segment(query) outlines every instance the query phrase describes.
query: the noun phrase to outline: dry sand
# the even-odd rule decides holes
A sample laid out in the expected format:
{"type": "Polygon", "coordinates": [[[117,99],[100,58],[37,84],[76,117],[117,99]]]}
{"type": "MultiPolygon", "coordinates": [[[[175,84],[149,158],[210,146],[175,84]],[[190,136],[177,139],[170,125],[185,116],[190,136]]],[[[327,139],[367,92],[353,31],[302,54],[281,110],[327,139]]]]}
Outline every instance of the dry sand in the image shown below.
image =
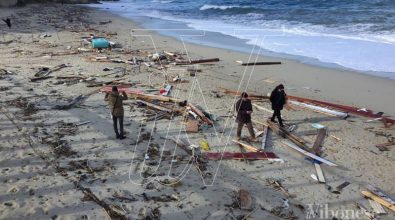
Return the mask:
{"type": "MultiPolygon", "coordinates": [[[[140,29],[135,23],[111,14],[71,5],[31,5],[24,8],[0,10],[0,17],[12,15],[14,26],[9,30],[2,24],[1,42],[12,40],[10,44],[0,44],[0,68],[14,73],[1,75],[0,154],[1,173],[0,198],[0,219],[110,219],[103,207],[107,204],[129,219],[140,219],[147,215],[158,216],[162,219],[241,219],[248,214],[251,219],[281,219],[293,216],[305,220],[309,204],[329,205],[330,210],[356,210],[355,201],[370,207],[360,192],[368,182],[395,196],[394,149],[384,152],[379,151],[374,145],[386,142],[395,136],[394,128],[384,129],[382,123],[364,123],[368,118],[354,117],[344,120],[304,110],[282,112],[289,124],[297,124],[296,133],[311,146],[316,135],[305,135],[313,129],[310,123],[320,123],[330,129],[323,145],[323,157],[340,164],[341,169],[322,165],[328,186],[335,187],[345,181],[351,182],[339,195],[331,193],[324,184],[319,184],[309,176],[316,173],[313,164],[296,152],[280,144],[282,138],[271,132],[267,149],[279,155],[286,162],[248,161],[210,161],[202,173],[193,165],[188,163],[188,156],[165,137],[181,135],[188,138],[192,144],[199,145],[199,140],[207,139],[211,151],[241,151],[231,140],[235,133],[234,119],[228,116],[236,98],[222,94],[220,87],[245,90],[266,95],[276,84],[284,83],[288,94],[369,108],[395,115],[393,96],[395,92],[395,81],[344,71],[315,67],[284,59],[281,65],[246,67],[236,64],[235,60],[249,60],[248,54],[190,44],[185,44],[189,57],[194,59],[218,57],[222,60],[218,63],[198,65],[202,70],[195,78],[190,76],[185,67],[174,67],[165,72],[169,77],[179,75],[190,82],[175,85],[171,94],[176,97],[186,99],[219,117],[214,126],[195,134],[185,134],[182,117],[178,116],[172,120],[164,119],[153,122],[143,122],[147,110],[135,106],[125,108],[125,125],[127,140],[116,140],[104,95],[78,81],[74,84],[68,85],[55,78],[34,82],[28,80],[43,66],[51,67],[65,63],[72,65],[51,74],[51,76],[80,75],[105,81],[116,79],[115,74],[106,76],[105,67],[126,67],[125,82],[141,82],[135,88],[148,89],[147,83],[159,88],[164,84],[164,72],[142,66],[140,72],[133,72],[131,65],[123,64],[90,62],[88,58],[98,56],[96,52],[57,56],[45,56],[49,53],[74,51],[81,46],[81,38],[93,33],[104,36],[106,32],[118,32],[110,40],[123,44],[124,48],[138,49],[147,54],[156,52],[151,39],[158,51],[185,52],[184,44],[173,39],[161,36],[149,31],[134,31],[134,37],[130,37],[130,29],[140,29]],[[48,107],[64,103],[70,98],[92,93],[80,106],[66,110],[44,110],[32,111],[31,105],[48,107]],[[254,200],[252,210],[241,210],[235,203],[235,192],[241,188],[249,191],[254,200]],[[150,154],[156,150],[180,156],[173,164],[169,159],[162,161],[154,157],[143,161],[148,148],[150,154]],[[277,178],[295,198],[288,198],[267,182],[277,178]],[[175,187],[163,183],[163,179],[181,179],[175,187]],[[100,201],[83,194],[89,188],[100,201]],[[85,121],[91,122],[76,129],[74,125],[85,121]],[[99,25],[100,21],[112,20],[111,24],[99,25]],[[285,207],[283,199],[288,199],[289,207],[285,207]],[[40,38],[45,33],[52,36],[40,38]]],[[[135,55],[104,51],[101,55],[117,58],[129,59],[135,56],[144,58],[142,53],[135,55]]],[[[255,110],[253,118],[262,121],[270,115],[266,112],[255,110]]],[[[394,212],[388,214],[380,219],[395,219],[394,212]]],[[[264,61],[280,60],[278,58],[260,57],[264,61]]],[[[270,107],[269,103],[263,102],[261,106],[270,107]]]]}

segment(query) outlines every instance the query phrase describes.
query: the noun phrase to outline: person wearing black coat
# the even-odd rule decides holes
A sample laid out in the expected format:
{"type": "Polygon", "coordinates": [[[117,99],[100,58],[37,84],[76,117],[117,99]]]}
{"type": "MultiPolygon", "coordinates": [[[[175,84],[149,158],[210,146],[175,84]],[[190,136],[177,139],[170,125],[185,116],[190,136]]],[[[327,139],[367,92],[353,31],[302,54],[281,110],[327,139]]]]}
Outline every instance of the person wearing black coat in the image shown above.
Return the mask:
{"type": "Polygon", "coordinates": [[[253,111],[251,102],[248,98],[248,94],[245,92],[243,92],[240,99],[237,101],[235,105],[235,109],[237,113],[236,122],[238,123],[237,132],[237,140],[240,140],[241,136],[242,129],[244,125],[245,123],[249,131],[251,138],[251,139],[254,143],[256,140],[251,120],[251,115],[253,111]]]}
{"type": "Polygon", "coordinates": [[[286,94],[284,90],[284,86],[281,84],[280,84],[273,90],[270,96],[270,100],[272,104],[272,108],[274,111],[272,118],[271,116],[271,121],[276,123],[275,119],[277,116],[280,126],[282,127],[284,126],[283,123],[281,116],[281,111],[283,108],[286,102],[286,94]]]}

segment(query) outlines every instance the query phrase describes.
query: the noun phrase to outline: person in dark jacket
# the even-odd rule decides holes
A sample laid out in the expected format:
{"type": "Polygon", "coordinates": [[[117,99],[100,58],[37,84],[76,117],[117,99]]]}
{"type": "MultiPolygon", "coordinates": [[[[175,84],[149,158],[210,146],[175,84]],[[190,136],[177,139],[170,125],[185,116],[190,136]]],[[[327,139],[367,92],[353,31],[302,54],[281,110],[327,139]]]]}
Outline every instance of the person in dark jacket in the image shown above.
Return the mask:
{"type": "Polygon", "coordinates": [[[12,26],[10,18],[5,18],[7,19],[1,19],[7,24],[8,28],[12,28],[10,27],[12,26]]]}
{"type": "Polygon", "coordinates": [[[281,111],[283,108],[286,102],[286,94],[284,90],[284,86],[281,84],[280,84],[273,90],[270,96],[270,100],[272,104],[272,108],[274,111],[272,118],[271,116],[271,121],[276,123],[275,119],[277,116],[280,126],[282,127],[284,126],[283,123],[281,116],[281,111]]]}
{"type": "Polygon", "coordinates": [[[255,135],[252,124],[251,119],[251,115],[253,111],[251,102],[248,98],[248,94],[244,91],[241,95],[241,98],[237,101],[235,105],[235,109],[237,113],[236,122],[238,123],[237,132],[237,140],[240,140],[242,129],[244,125],[245,123],[247,127],[251,136],[251,139],[254,143],[256,140],[255,135]]]}
{"type": "Polygon", "coordinates": [[[112,92],[106,94],[105,99],[108,102],[111,109],[111,113],[113,121],[113,125],[117,140],[118,139],[123,139],[125,138],[123,130],[123,116],[124,118],[123,100],[127,100],[127,95],[123,90],[122,95],[118,93],[118,88],[115,86],[112,87],[112,92]],[[119,133],[117,126],[119,120],[120,129],[119,133]]]}

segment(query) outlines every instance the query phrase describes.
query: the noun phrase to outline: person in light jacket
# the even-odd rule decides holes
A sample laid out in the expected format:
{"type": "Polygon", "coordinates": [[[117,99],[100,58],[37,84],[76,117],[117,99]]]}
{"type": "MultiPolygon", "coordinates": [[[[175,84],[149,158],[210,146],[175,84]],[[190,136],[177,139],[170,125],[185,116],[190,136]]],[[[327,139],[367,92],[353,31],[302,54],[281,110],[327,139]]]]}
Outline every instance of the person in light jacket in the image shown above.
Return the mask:
{"type": "Polygon", "coordinates": [[[113,125],[117,140],[118,139],[123,139],[125,138],[124,134],[123,125],[124,111],[123,104],[123,100],[127,100],[127,94],[123,91],[121,95],[118,91],[118,88],[115,86],[112,87],[112,92],[106,94],[105,99],[108,102],[111,109],[111,113],[113,121],[113,125]],[[118,132],[118,127],[117,125],[119,121],[120,128],[120,132],[118,132]]]}

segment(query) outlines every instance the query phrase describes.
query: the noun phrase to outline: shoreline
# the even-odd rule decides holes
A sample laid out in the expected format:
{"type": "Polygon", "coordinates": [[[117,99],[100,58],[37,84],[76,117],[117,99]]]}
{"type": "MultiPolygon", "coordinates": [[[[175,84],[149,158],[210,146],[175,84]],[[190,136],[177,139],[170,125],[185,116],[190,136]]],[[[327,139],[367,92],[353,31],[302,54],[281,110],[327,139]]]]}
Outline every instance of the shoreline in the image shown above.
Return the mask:
{"type": "MultiPolygon", "coordinates": [[[[333,102],[346,105],[354,105],[361,108],[371,109],[375,111],[381,111],[395,117],[395,109],[388,105],[384,100],[390,100],[391,94],[395,94],[395,80],[393,79],[372,75],[354,70],[342,69],[327,67],[305,63],[292,59],[253,54],[251,60],[258,59],[268,61],[281,61],[286,68],[269,67],[281,72],[277,74],[271,74],[265,77],[274,78],[280,78],[283,83],[290,82],[292,89],[289,93],[299,96],[315,99],[327,98],[325,101],[333,102]],[[292,72],[294,65],[297,69],[297,76],[291,75],[283,70],[292,72]],[[317,94],[311,90],[317,90],[325,91],[323,95],[317,94]],[[377,100],[378,94],[383,96],[382,100],[377,100]],[[311,92],[305,91],[299,89],[303,87],[311,92]],[[362,94],[350,94],[357,91],[362,94]],[[346,90],[346,92],[339,92],[339,90],[346,90]],[[374,90],[380,90],[374,94],[374,90]],[[300,79],[307,79],[305,82],[300,79]],[[319,82],[322,77],[323,81],[319,82]],[[349,87],[349,89],[344,88],[349,87]]],[[[198,50],[202,55],[206,56],[216,50],[231,54],[236,59],[230,60],[226,60],[228,64],[237,65],[234,61],[238,60],[236,57],[244,58],[243,62],[247,60],[250,54],[233,50],[197,44],[198,43],[183,42],[187,45],[192,45],[196,48],[202,47],[198,50]],[[209,53],[204,53],[204,48],[210,49],[209,53]]],[[[98,9],[94,7],[86,6],[82,6],[105,13],[122,20],[126,22],[130,22],[133,29],[137,29],[146,30],[139,22],[124,16],[115,14],[105,9],[98,9]]],[[[148,30],[151,34],[160,36],[160,38],[177,42],[181,42],[175,37],[163,35],[156,31],[148,30]]],[[[256,66],[258,72],[266,66],[262,67],[256,66]]],[[[262,80],[262,77],[255,74],[258,80],[262,80]]],[[[270,91],[266,89],[262,94],[270,91]]]]}
{"type": "MultiPolygon", "coordinates": [[[[118,13],[121,17],[132,20],[137,23],[143,28],[150,29],[162,29],[160,30],[156,30],[157,33],[164,36],[172,37],[179,41],[182,41],[175,30],[170,31],[166,31],[165,28],[174,29],[191,30],[192,33],[196,33],[200,32],[209,33],[212,37],[202,40],[189,38],[185,38],[188,43],[197,44],[203,43],[203,45],[210,47],[215,47],[221,49],[228,49],[243,53],[249,54],[253,47],[259,47],[260,55],[296,61],[300,63],[314,66],[333,69],[343,71],[356,72],[362,74],[375,76],[386,79],[395,80],[395,74],[394,70],[390,71],[380,71],[359,69],[340,64],[342,61],[334,62],[321,60],[320,58],[313,56],[297,55],[290,53],[261,48],[260,46],[254,44],[251,39],[248,38],[238,37],[228,33],[230,31],[213,31],[203,27],[199,28],[192,21],[184,20],[180,18],[176,18],[166,17],[162,18],[156,15],[150,16],[140,15],[142,14],[132,15],[121,10],[120,7],[114,6],[117,4],[122,5],[121,8],[125,6],[121,2],[119,3],[105,4],[105,7],[90,5],[91,7],[114,14],[118,13]],[[222,41],[216,41],[219,37],[222,41]]],[[[339,56],[341,56],[341,52],[339,52],[339,56]]]]}

